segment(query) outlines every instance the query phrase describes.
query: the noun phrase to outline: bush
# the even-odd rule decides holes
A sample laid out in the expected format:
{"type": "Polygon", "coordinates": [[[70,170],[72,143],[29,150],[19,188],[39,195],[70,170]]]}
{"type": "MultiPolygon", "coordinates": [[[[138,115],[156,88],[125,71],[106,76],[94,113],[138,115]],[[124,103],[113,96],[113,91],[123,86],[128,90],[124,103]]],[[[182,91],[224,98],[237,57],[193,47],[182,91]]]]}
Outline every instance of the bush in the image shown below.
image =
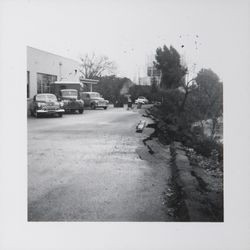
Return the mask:
{"type": "Polygon", "coordinates": [[[134,102],[139,96],[143,96],[147,98],[150,101],[152,101],[151,88],[151,86],[138,85],[134,85],[129,88],[129,93],[131,96],[132,101],[134,102]]]}
{"type": "Polygon", "coordinates": [[[202,155],[207,157],[211,157],[215,152],[216,151],[218,155],[218,161],[222,161],[223,159],[223,145],[219,143],[218,143],[213,140],[209,138],[204,138],[204,139],[193,142],[193,147],[196,152],[202,155]]]}

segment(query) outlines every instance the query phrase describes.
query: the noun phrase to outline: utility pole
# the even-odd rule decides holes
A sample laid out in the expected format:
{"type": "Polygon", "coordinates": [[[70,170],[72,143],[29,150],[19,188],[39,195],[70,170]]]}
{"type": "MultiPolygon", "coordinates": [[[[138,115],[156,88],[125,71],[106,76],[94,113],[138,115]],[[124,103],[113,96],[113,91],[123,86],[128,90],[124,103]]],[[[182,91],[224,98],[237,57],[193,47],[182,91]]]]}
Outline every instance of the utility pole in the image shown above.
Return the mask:
{"type": "Polygon", "coordinates": [[[59,62],[59,81],[63,80],[62,79],[62,75],[61,70],[62,64],[63,63],[59,62]]]}

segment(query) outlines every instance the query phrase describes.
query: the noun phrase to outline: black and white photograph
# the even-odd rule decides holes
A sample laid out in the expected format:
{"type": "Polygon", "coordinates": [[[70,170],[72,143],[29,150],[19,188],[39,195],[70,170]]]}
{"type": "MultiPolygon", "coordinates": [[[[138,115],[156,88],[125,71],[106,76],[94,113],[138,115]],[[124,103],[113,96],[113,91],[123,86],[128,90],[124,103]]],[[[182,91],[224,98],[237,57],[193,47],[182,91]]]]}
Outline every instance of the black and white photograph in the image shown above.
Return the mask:
{"type": "Polygon", "coordinates": [[[181,23],[182,29],[165,25],[176,18],[176,13],[182,10],[173,5],[173,13],[165,14],[168,5],[163,2],[159,3],[162,8],[154,3],[114,4],[112,8],[103,6],[107,11],[97,11],[95,22],[92,16],[96,5],[89,2],[79,3],[79,13],[85,5],[90,11],[84,15],[76,14],[71,21],[49,12],[44,22],[52,25],[47,32],[51,35],[45,47],[37,38],[32,40],[31,46],[27,46],[28,183],[28,221],[194,221],[223,222],[223,68],[210,51],[210,45],[204,28],[185,12],[181,15],[186,24],[181,23]],[[77,34],[79,27],[77,23],[86,23],[83,34],[77,34]],[[60,23],[58,29],[59,37],[53,31],[53,23],[60,23]],[[126,18],[121,18],[123,7],[128,9],[126,18]],[[96,32],[97,27],[109,27],[96,32]],[[137,14],[141,9],[140,21],[137,14]]]}
{"type": "Polygon", "coordinates": [[[1,160],[4,166],[1,182],[3,210],[0,214],[3,219],[3,249],[218,249],[250,249],[250,243],[246,236],[250,233],[249,212],[249,195],[243,193],[250,189],[247,151],[250,137],[242,131],[248,127],[249,111],[243,111],[249,104],[248,68],[249,64],[249,1],[197,1],[143,0],[128,1],[100,0],[47,1],[33,0],[13,1],[2,0],[0,13],[1,83],[1,106],[5,108],[1,115],[1,160]],[[85,231],[86,241],[81,244],[79,239],[75,237],[85,231]],[[62,235],[59,244],[53,236],[56,229],[62,235]],[[22,231],[15,244],[11,240],[11,229],[16,236],[22,231]],[[143,232],[143,224],[153,234],[143,232]],[[168,233],[169,244],[162,239],[168,233]],[[119,245],[120,238],[128,244],[119,245]],[[43,233],[49,240],[39,238],[43,233]],[[101,239],[108,242],[101,246],[101,239]],[[220,236],[223,230],[226,236],[220,236]],[[203,245],[205,237],[208,243],[203,245]]]}

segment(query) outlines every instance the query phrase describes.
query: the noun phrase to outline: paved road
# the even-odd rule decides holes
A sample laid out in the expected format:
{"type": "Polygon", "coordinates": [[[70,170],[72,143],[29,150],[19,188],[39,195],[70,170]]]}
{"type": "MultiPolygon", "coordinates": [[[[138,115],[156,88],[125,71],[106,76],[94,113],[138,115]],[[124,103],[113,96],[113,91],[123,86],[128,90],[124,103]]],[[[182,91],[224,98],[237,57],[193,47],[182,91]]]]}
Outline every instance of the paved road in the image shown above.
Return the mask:
{"type": "MultiPolygon", "coordinates": [[[[38,119],[28,118],[28,221],[164,221],[169,219],[166,213],[166,208],[163,201],[163,194],[166,187],[166,182],[169,177],[169,170],[165,158],[169,157],[168,153],[160,155],[151,155],[141,141],[153,132],[151,128],[146,128],[142,134],[135,133],[135,126],[143,116],[136,110],[128,111],[122,108],[117,109],[111,108],[107,110],[86,110],[83,115],[77,114],[68,114],[61,118],[44,118],[38,119]]],[[[151,146],[157,148],[156,144],[151,146]]]]}

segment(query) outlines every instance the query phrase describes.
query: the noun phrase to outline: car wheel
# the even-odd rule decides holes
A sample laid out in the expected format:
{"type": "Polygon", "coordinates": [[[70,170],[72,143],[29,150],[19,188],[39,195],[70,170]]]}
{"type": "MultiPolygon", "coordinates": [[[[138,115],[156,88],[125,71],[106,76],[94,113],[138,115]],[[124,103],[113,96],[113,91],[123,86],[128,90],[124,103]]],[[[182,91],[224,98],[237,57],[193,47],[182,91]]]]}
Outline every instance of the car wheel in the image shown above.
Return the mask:
{"type": "Polygon", "coordinates": [[[33,117],[35,117],[33,110],[30,110],[30,115],[33,117]]]}
{"type": "Polygon", "coordinates": [[[41,116],[39,113],[38,114],[36,110],[35,112],[35,116],[36,118],[40,118],[41,116]]]}
{"type": "Polygon", "coordinates": [[[96,107],[94,103],[91,104],[91,109],[96,109],[96,107]]]}
{"type": "Polygon", "coordinates": [[[108,109],[106,108],[108,107],[104,107],[104,110],[108,109]]]}
{"type": "Polygon", "coordinates": [[[61,117],[63,116],[63,113],[58,113],[58,116],[61,117]]]}
{"type": "Polygon", "coordinates": [[[79,109],[79,113],[82,114],[84,111],[84,109],[79,109]]]}

